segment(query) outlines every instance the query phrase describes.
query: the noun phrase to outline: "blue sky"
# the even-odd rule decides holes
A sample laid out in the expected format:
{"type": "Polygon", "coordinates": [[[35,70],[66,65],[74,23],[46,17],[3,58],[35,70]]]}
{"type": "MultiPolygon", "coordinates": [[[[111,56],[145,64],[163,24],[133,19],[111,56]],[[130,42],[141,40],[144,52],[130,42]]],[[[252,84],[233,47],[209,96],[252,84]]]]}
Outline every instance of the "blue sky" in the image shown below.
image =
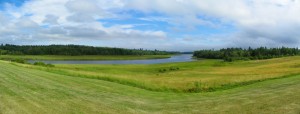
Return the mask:
{"type": "Polygon", "coordinates": [[[210,1],[206,0],[108,0],[8,0],[0,0],[0,43],[25,44],[40,44],[44,45],[51,44],[74,44],[115,47],[156,49],[178,51],[190,51],[202,49],[216,49],[226,47],[246,47],[250,46],[255,47],[261,46],[274,47],[286,46],[293,47],[297,47],[300,40],[298,31],[300,27],[300,0],[266,0],[262,1],[254,0],[214,0],[210,1]]]}
{"type": "MultiPolygon", "coordinates": [[[[18,7],[22,5],[26,0],[1,0],[0,3],[1,4],[3,5],[4,4],[8,3],[14,5],[18,7]]],[[[3,6],[2,5],[2,7],[3,7],[3,6]]]]}

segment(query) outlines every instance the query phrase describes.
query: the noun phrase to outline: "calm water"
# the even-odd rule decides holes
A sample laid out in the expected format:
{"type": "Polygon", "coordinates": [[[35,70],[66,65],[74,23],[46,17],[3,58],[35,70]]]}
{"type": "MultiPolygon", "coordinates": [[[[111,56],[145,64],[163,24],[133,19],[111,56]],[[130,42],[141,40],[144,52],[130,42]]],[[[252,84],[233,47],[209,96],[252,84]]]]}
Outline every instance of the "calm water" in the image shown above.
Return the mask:
{"type": "Polygon", "coordinates": [[[32,63],[39,61],[46,63],[55,64],[153,64],[164,63],[179,62],[183,62],[194,61],[196,60],[192,58],[192,54],[184,54],[180,55],[176,55],[171,57],[172,58],[160,59],[156,59],[138,60],[30,60],[27,62],[32,63]]]}

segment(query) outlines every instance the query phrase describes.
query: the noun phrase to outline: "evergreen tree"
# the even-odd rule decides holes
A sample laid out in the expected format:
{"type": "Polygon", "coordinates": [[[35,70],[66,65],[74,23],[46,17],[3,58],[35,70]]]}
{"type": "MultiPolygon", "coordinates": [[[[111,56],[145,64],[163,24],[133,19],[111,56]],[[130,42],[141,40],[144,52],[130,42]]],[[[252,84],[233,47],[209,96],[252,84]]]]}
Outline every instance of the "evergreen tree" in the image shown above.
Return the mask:
{"type": "Polygon", "coordinates": [[[299,55],[299,49],[297,48],[286,48],[288,47],[273,48],[261,47],[254,49],[250,47],[248,49],[236,48],[225,48],[218,50],[202,50],[196,51],[194,52],[194,56],[198,58],[220,59],[222,59],[226,61],[242,60],[259,59],[267,59],[280,57],[287,56],[292,56],[299,55]]]}

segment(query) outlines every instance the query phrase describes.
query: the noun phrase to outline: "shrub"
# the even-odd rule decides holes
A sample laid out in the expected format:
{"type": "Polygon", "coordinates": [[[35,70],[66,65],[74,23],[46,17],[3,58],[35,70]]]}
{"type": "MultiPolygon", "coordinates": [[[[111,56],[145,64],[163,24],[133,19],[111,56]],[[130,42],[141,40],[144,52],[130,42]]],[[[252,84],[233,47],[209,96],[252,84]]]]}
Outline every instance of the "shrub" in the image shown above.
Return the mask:
{"type": "Polygon", "coordinates": [[[169,71],[175,71],[180,69],[177,67],[170,67],[167,69],[165,68],[157,70],[161,73],[163,73],[169,71]]]}
{"type": "Polygon", "coordinates": [[[55,67],[55,65],[51,64],[46,64],[47,67],[55,67]]]}
{"type": "Polygon", "coordinates": [[[47,64],[43,62],[35,62],[34,65],[48,67],[54,67],[54,65],[52,64],[47,64]]]}
{"type": "Polygon", "coordinates": [[[163,73],[167,71],[166,69],[159,69],[159,72],[163,73]]]}
{"type": "Polygon", "coordinates": [[[43,62],[35,62],[34,65],[43,66],[47,65],[43,62]]]}
{"type": "Polygon", "coordinates": [[[15,62],[25,64],[28,62],[24,59],[16,58],[18,59],[14,59],[10,61],[15,62]]]}

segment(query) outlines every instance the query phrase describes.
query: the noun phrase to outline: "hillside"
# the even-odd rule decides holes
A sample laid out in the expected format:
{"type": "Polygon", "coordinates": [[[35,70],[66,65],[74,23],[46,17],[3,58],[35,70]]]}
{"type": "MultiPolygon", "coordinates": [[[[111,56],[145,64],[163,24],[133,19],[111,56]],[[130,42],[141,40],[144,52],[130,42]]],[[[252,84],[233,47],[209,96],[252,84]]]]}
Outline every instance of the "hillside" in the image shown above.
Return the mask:
{"type": "Polygon", "coordinates": [[[54,73],[76,77],[81,77],[95,79],[104,80],[127,85],[141,88],[154,91],[191,92],[202,92],[222,90],[255,83],[261,81],[292,76],[296,74],[300,74],[300,56],[295,56],[291,57],[286,57],[273,59],[263,60],[226,62],[219,60],[209,60],[209,59],[190,62],[171,63],[159,64],[137,65],[95,65],[69,64],[63,65],[57,64],[56,67],[50,68],[28,65],[20,65],[29,68],[42,70],[54,73]]]}
{"type": "Polygon", "coordinates": [[[0,113],[86,113],[226,113],[300,113],[300,76],[296,75],[290,77],[259,82],[249,85],[222,91],[199,93],[184,93],[162,92],[155,92],[115,83],[100,80],[84,78],[55,74],[43,71],[16,66],[8,62],[0,61],[0,113]]]}

